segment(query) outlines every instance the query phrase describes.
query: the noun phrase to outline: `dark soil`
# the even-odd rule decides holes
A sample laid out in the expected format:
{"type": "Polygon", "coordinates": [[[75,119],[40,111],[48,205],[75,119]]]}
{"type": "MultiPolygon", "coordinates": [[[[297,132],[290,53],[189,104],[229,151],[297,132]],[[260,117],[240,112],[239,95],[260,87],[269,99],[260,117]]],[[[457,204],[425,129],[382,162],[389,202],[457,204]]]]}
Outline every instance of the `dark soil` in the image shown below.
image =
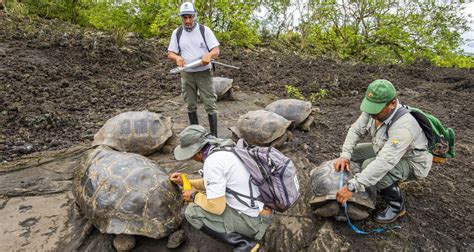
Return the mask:
{"type": "MultiPolygon", "coordinates": [[[[343,223],[336,223],[336,234],[354,250],[412,249],[474,250],[473,178],[474,120],[474,73],[472,69],[460,69],[438,68],[421,61],[410,66],[388,65],[377,65],[337,61],[332,59],[307,57],[296,54],[276,52],[265,48],[247,49],[226,47],[221,48],[221,61],[242,67],[240,72],[217,66],[215,75],[232,77],[243,93],[271,93],[282,98],[286,97],[284,85],[296,86],[306,98],[322,89],[328,90],[328,97],[315,101],[314,105],[319,108],[315,124],[309,133],[294,131],[292,139],[285,148],[295,152],[305,149],[304,154],[313,165],[337,157],[349,126],[359,115],[359,105],[368,84],[375,79],[384,78],[393,82],[402,102],[422,109],[435,115],[448,126],[455,129],[457,140],[457,157],[442,166],[435,165],[427,179],[402,184],[407,202],[408,214],[396,223],[403,227],[400,231],[368,236],[357,235],[343,223]]],[[[65,149],[89,141],[107,119],[122,112],[146,109],[146,104],[180,94],[179,76],[167,74],[174,65],[166,61],[166,47],[159,43],[160,39],[145,40],[134,34],[128,36],[123,47],[118,47],[113,36],[103,32],[84,29],[55,20],[17,19],[0,12],[0,160],[5,165],[33,153],[65,149]]],[[[379,225],[369,220],[357,224],[360,228],[368,229],[379,225]]],[[[309,250],[309,244],[297,244],[292,247],[299,250],[309,250]]],[[[272,245],[271,231],[265,238],[272,245]]],[[[316,223],[322,219],[312,217],[316,223]]],[[[312,234],[306,234],[311,241],[312,234]]]]}

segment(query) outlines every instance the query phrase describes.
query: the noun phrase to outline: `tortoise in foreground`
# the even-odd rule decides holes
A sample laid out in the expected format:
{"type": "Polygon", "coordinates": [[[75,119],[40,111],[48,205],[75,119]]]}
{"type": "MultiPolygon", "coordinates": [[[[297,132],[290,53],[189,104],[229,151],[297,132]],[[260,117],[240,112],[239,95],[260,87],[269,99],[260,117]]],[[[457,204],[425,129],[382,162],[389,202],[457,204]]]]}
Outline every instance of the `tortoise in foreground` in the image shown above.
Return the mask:
{"type": "MultiPolygon", "coordinates": [[[[313,196],[310,202],[312,208],[316,214],[325,217],[335,216],[335,219],[345,221],[346,219],[343,207],[340,206],[336,200],[335,194],[340,187],[340,172],[336,172],[333,165],[335,160],[331,160],[323,163],[323,164],[315,168],[310,172],[310,176],[313,196]]],[[[351,219],[358,220],[364,219],[368,217],[371,210],[375,209],[376,195],[376,190],[374,186],[370,188],[367,188],[365,192],[357,192],[347,201],[348,205],[348,214],[351,219]]],[[[353,162],[350,163],[351,171],[344,174],[344,184],[355,174],[360,171],[360,166],[353,162]]]]}
{"type": "Polygon", "coordinates": [[[314,121],[314,117],[312,115],[312,107],[311,102],[294,99],[282,99],[271,103],[266,106],[265,110],[273,112],[280,115],[286,119],[293,122],[291,128],[298,127],[305,131],[309,131],[311,125],[314,121]]]}
{"type": "Polygon", "coordinates": [[[94,136],[93,146],[102,145],[106,145],[117,150],[136,153],[144,155],[150,154],[160,149],[172,135],[171,125],[171,118],[155,113],[147,111],[133,111],[120,114],[108,120],[94,136]]]}
{"type": "Polygon", "coordinates": [[[263,146],[272,146],[277,147],[282,145],[287,140],[288,136],[287,128],[290,126],[291,122],[279,115],[270,111],[260,110],[251,111],[239,117],[236,127],[231,127],[230,130],[239,138],[245,139],[249,144],[263,146]]]}
{"type": "Polygon", "coordinates": [[[233,79],[226,78],[222,77],[213,77],[213,85],[215,89],[217,95],[217,99],[220,100],[228,100],[233,101],[235,100],[234,93],[234,89],[232,85],[233,81],[233,79]]]}
{"type": "Polygon", "coordinates": [[[77,204],[84,214],[100,232],[117,235],[114,241],[114,246],[119,250],[128,250],[134,247],[135,241],[133,235],[141,235],[157,239],[167,236],[178,228],[182,220],[180,213],[182,202],[178,188],[169,181],[167,173],[155,163],[139,154],[118,152],[102,146],[87,152],[74,175],[73,191],[77,204]]]}

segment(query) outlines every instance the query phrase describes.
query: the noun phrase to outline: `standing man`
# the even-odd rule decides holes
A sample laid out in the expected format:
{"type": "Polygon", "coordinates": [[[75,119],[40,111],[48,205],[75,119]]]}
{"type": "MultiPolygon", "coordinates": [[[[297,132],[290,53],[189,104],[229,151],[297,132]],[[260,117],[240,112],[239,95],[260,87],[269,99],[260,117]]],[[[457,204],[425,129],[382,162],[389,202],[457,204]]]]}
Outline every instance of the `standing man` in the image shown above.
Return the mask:
{"type": "MultiPolygon", "coordinates": [[[[241,160],[234,153],[227,151],[214,151],[216,147],[235,146],[231,139],[220,139],[209,134],[206,129],[198,125],[190,125],[179,134],[180,145],[175,148],[174,153],[176,160],[183,160],[191,159],[203,163],[203,179],[189,180],[193,188],[183,192],[184,200],[190,202],[185,211],[185,217],[192,226],[204,232],[215,239],[233,246],[235,251],[256,251],[261,247],[259,243],[271,221],[272,215],[272,210],[265,208],[263,203],[255,200],[256,206],[250,207],[250,199],[243,197],[237,197],[226,191],[229,189],[241,195],[252,195],[256,198],[260,193],[259,188],[250,182],[250,175],[241,160]],[[249,186],[253,187],[251,192],[249,186]]],[[[181,173],[172,173],[169,178],[176,184],[182,185],[181,173]]]]}
{"type": "Polygon", "coordinates": [[[209,121],[211,133],[217,137],[217,117],[216,104],[217,96],[212,82],[211,67],[211,60],[217,58],[219,54],[219,43],[211,30],[207,27],[197,23],[197,15],[193,3],[186,2],[181,5],[179,14],[182,21],[182,26],[173,31],[168,50],[168,60],[175,61],[178,67],[182,67],[197,60],[201,59],[201,65],[181,72],[182,95],[186,103],[190,124],[198,124],[197,107],[198,92],[205,106],[209,121]]]}
{"type": "Polygon", "coordinates": [[[398,185],[398,181],[411,180],[426,177],[431,169],[433,156],[428,150],[428,141],[417,121],[398,101],[396,97],[396,91],[392,83],[387,80],[375,80],[369,85],[360,107],[362,113],[357,120],[350,128],[342,148],[342,152],[339,159],[337,159],[334,166],[336,171],[350,171],[350,160],[362,164],[362,172],[357,174],[343,187],[335,194],[338,202],[343,203],[351,197],[353,192],[364,191],[368,187],[375,185],[387,205],[386,209],[376,214],[375,221],[382,223],[390,223],[406,213],[405,204],[401,191],[398,185]],[[356,144],[368,134],[371,138],[371,143],[356,144]]]}

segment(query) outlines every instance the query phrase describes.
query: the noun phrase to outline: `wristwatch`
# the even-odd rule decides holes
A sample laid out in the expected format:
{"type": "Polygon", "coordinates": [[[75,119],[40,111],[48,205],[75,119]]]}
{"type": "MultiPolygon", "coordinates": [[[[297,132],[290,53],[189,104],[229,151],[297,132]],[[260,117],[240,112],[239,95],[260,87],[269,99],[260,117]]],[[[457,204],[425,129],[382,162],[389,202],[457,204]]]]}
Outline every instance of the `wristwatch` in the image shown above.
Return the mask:
{"type": "Polygon", "coordinates": [[[355,185],[354,184],[349,182],[348,184],[347,182],[347,187],[348,191],[353,192],[357,191],[356,190],[355,185]]]}

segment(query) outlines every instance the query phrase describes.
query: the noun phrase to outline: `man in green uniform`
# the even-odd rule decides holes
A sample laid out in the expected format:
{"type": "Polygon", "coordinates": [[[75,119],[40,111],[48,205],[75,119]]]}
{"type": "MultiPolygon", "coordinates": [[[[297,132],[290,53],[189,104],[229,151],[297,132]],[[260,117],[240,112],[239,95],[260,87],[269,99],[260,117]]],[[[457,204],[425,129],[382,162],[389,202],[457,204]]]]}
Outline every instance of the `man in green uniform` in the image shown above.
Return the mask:
{"type": "Polygon", "coordinates": [[[369,85],[360,107],[362,113],[357,120],[350,128],[342,148],[342,153],[335,163],[335,171],[341,171],[350,170],[350,160],[362,164],[362,172],[357,174],[342,188],[336,194],[337,201],[343,203],[351,197],[353,192],[364,191],[366,187],[376,186],[387,205],[386,209],[376,214],[375,221],[382,223],[390,223],[406,213],[405,202],[397,182],[409,179],[425,178],[428,174],[432,165],[432,154],[428,152],[428,141],[423,131],[414,117],[409,113],[404,114],[392,123],[393,118],[402,106],[397,100],[395,87],[387,80],[375,80],[369,85]],[[372,143],[357,143],[369,134],[372,143]]]}

